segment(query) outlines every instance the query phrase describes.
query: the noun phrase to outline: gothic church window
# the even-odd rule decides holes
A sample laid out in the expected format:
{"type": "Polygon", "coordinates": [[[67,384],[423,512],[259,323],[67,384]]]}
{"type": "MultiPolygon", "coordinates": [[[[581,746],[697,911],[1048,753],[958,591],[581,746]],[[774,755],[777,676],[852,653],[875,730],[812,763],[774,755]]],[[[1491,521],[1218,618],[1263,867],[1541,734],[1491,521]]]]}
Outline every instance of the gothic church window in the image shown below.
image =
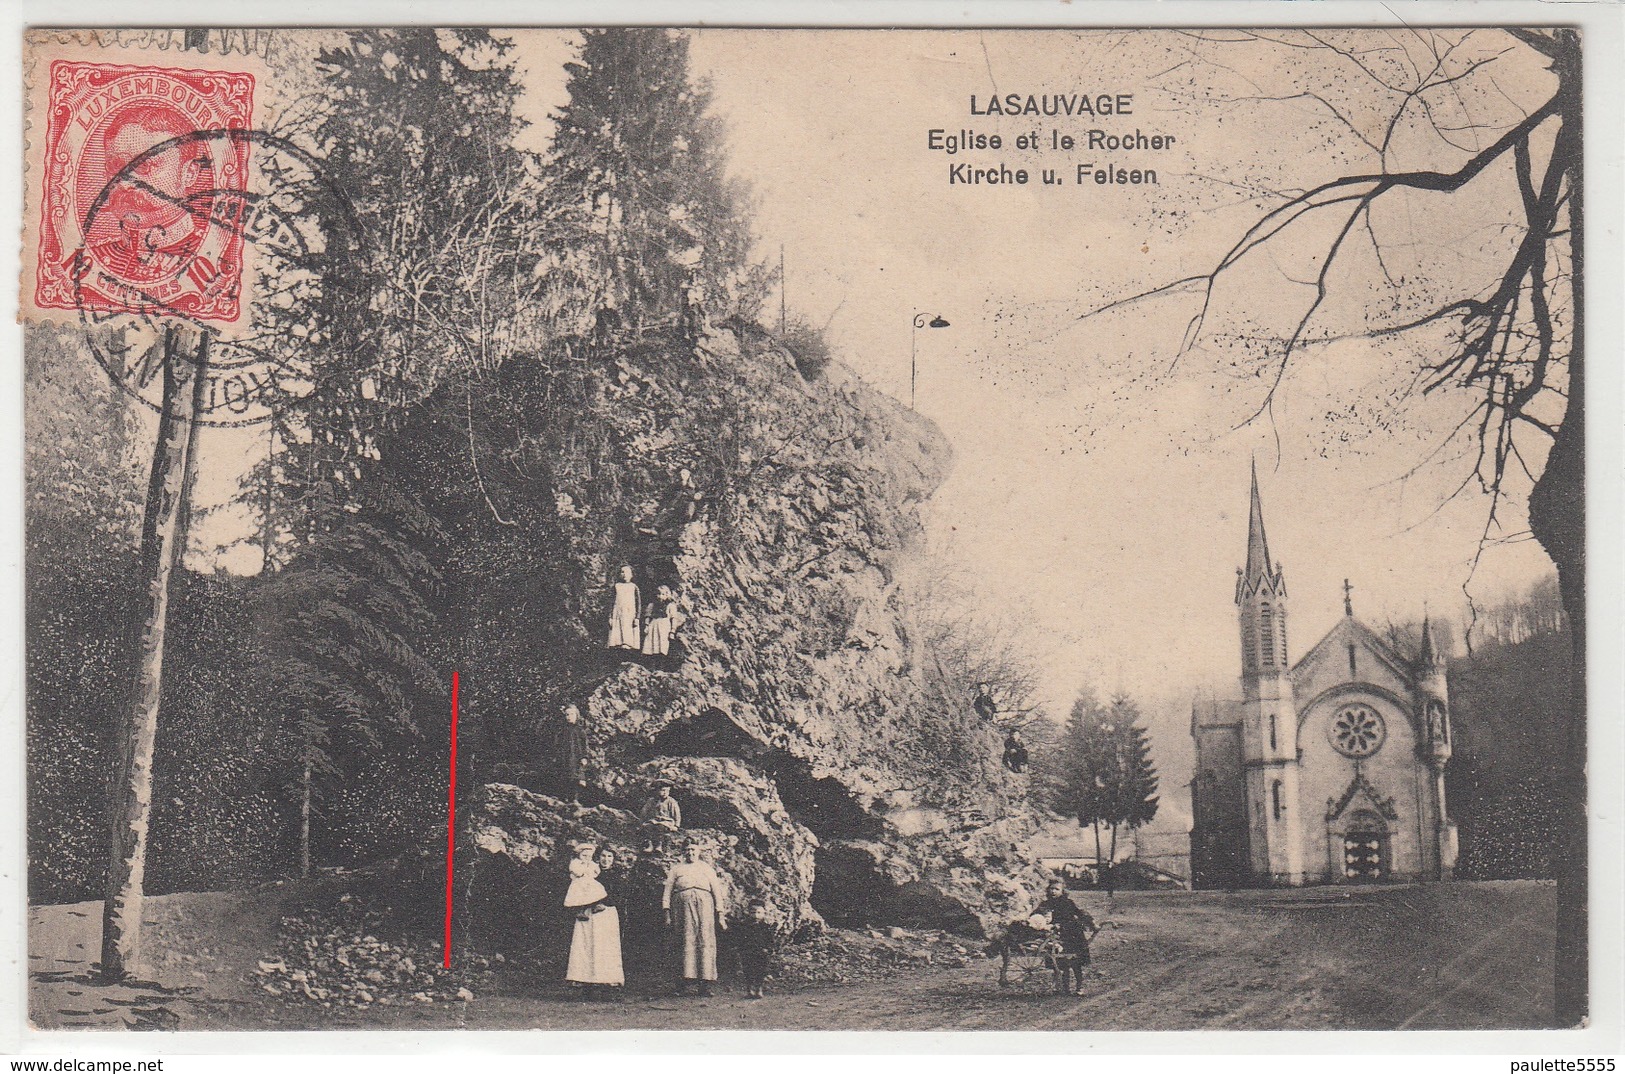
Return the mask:
{"type": "Polygon", "coordinates": [[[1381,717],[1370,707],[1363,705],[1351,705],[1341,710],[1332,721],[1330,735],[1332,743],[1339,752],[1356,759],[1371,756],[1380,749],[1385,739],[1385,725],[1381,717]]]}
{"type": "Polygon", "coordinates": [[[1282,781],[1275,779],[1272,783],[1272,808],[1274,819],[1280,820],[1284,813],[1283,786],[1282,781]]]}
{"type": "Polygon", "coordinates": [[[1260,616],[1261,646],[1263,656],[1262,663],[1265,667],[1275,664],[1275,646],[1272,610],[1270,604],[1266,603],[1261,606],[1260,616]]]}
{"type": "Polygon", "coordinates": [[[1269,746],[1271,750],[1277,749],[1277,717],[1273,714],[1269,716],[1269,746]]]}

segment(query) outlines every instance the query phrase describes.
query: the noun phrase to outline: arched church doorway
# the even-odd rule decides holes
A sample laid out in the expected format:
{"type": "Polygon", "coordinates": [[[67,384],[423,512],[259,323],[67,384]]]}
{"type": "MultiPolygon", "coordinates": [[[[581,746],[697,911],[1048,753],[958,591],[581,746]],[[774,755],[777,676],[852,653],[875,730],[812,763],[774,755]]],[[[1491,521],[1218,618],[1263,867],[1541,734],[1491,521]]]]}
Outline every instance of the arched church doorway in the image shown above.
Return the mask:
{"type": "Polygon", "coordinates": [[[1378,814],[1367,811],[1359,811],[1350,816],[1343,833],[1343,879],[1349,882],[1373,882],[1387,879],[1390,871],[1389,858],[1389,835],[1386,823],[1378,814]]]}

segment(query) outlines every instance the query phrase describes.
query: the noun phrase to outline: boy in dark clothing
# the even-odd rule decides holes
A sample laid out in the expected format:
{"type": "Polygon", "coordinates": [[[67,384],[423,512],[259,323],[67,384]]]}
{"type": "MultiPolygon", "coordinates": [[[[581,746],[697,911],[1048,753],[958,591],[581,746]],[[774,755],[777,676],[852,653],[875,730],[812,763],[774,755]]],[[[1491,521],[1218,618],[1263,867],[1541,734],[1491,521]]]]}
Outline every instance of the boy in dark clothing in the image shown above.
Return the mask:
{"type": "Polygon", "coordinates": [[[740,976],[748,998],[763,998],[766,979],[776,968],[780,939],[777,929],[770,923],[765,905],[759,900],[754,900],[749,906],[743,920],[733,924],[728,932],[739,962],[740,976]]]}
{"type": "Polygon", "coordinates": [[[1038,905],[1035,912],[1048,917],[1060,943],[1062,957],[1059,961],[1060,981],[1063,991],[1072,991],[1079,995],[1084,994],[1083,969],[1091,963],[1089,943],[1100,929],[1091,916],[1081,909],[1066,895],[1064,883],[1059,879],[1049,881],[1045,900],[1038,905]]]}
{"type": "Polygon", "coordinates": [[[587,787],[589,741],[585,725],[581,721],[581,714],[578,705],[570,704],[565,707],[563,715],[564,722],[556,729],[553,762],[555,766],[558,793],[569,798],[579,804],[587,787]]]}
{"type": "Polygon", "coordinates": [[[1021,738],[1019,730],[1011,730],[1004,743],[1003,763],[1010,771],[1020,774],[1026,772],[1029,761],[1029,753],[1021,738]]]}
{"type": "Polygon", "coordinates": [[[996,722],[997,712],[997,705],[991,694],[989,684],[985,682],[980,682],[973,700],[973,708],[978,717],[984,722],[991,723],[996,722]]]}

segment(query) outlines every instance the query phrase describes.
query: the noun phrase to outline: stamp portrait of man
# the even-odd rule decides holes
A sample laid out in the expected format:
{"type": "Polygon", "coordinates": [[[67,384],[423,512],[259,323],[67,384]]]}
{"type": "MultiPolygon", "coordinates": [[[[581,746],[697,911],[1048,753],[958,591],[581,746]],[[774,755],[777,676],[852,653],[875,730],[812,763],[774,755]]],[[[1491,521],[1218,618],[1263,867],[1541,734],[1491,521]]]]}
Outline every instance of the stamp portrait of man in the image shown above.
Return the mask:
{"type": "Polygon", "coordinates": [[[87,238],[90,256],[115,277],[136,285],[166,280],[182,271],[203,243],[211,208],[212,162],[204,143],[184,141],[192,126],[178,111],[154,102],[139,102],[118,110],[106,123],[82,161],[77,193],[93,207],[87,238]]]}

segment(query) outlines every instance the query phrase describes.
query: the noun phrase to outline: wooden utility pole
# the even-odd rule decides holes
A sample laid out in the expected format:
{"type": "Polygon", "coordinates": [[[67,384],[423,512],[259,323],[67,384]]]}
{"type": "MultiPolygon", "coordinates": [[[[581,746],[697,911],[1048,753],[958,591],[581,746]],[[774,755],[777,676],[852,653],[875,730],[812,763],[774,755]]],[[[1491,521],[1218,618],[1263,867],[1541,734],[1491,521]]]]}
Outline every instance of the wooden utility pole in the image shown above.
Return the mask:
{"type": "Polygon", "coordinates": [[[272,566],[272,557],[275,540],[274,509],[274,464],[276,437],[276,413],[273,405],[270,414],[266,470],[263,491],[262,522],[262,572],[268,575],[272,566]]]}
{"type": "Polygon", "coordinates": [[[785,272],[785,246],[781,241],[780,274],[781,307],[780,338],[784,338],[787,332],[787,278],[785,272]]]}
{"type": "Polygon", "coordinates": [[[103,918],[101,966],[104,978],[113,982],[127,977],[139,962],[144,880],[151,812],[154,756],[160,708],[164,651],[171,578],[182,559],[187,541],[188,501],[195,465],[198,424],[207,384],[208,338],[192,328],[169,324],[157,345],[163,349],[163,400],[146,501],[140,553],[141,572],[148,585],[142,601],[138,648],[131,693],[116,730],[117,765],[110,803],[110,853],[103,918]]]}

